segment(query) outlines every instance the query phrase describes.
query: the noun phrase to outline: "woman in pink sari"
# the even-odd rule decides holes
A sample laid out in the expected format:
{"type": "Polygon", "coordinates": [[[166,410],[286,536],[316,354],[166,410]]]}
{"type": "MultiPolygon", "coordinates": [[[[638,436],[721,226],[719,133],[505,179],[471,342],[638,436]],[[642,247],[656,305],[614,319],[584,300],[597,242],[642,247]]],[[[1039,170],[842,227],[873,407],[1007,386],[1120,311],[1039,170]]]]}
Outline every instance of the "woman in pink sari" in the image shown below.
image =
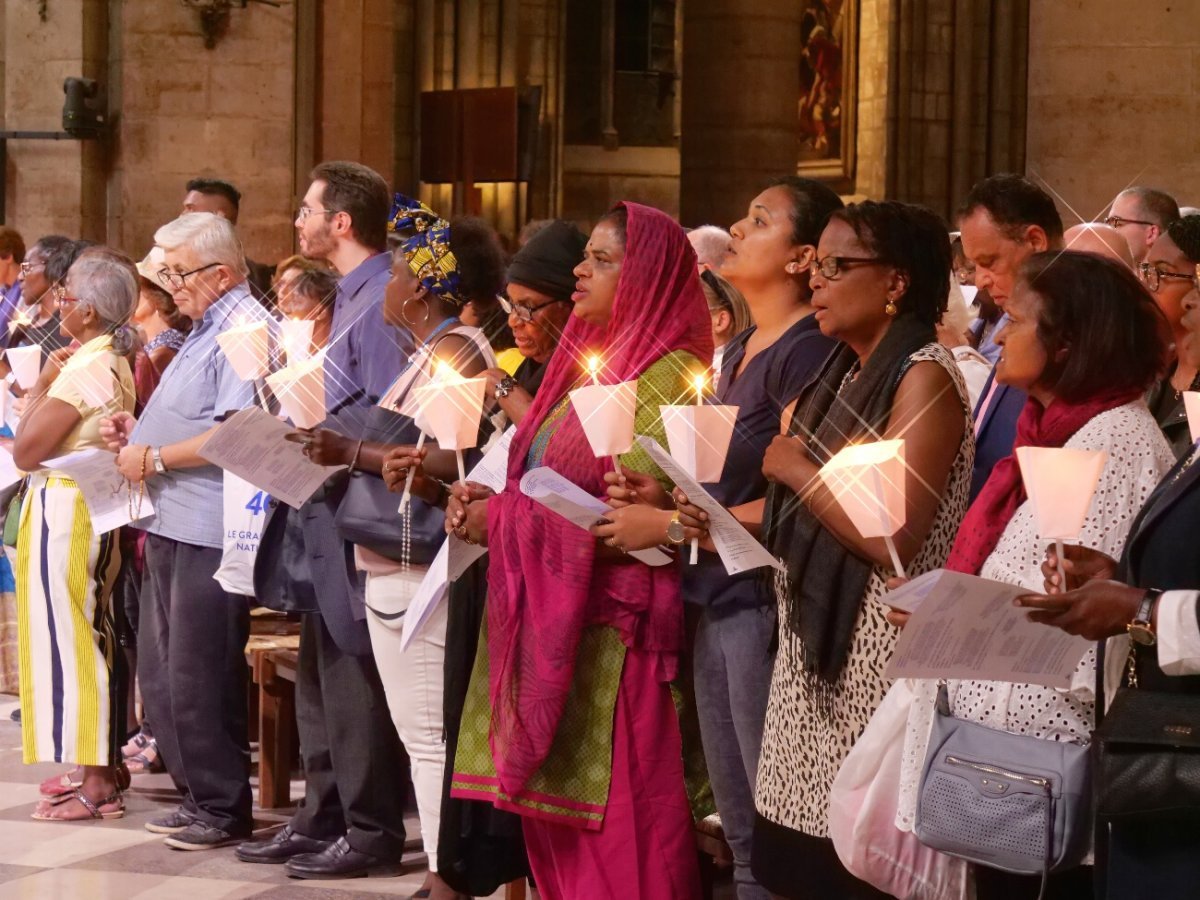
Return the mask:
{"type": "MultiPolygon", "coordinates": [[[[486,624],[463,719],[452,792],[520,813],[532,870],[543,899],[611,897],[688,900],[700,894],[693,826],[685,789],[679,728],[668,682],[674,677],[684,638],[677,566],[651,567],[602,542],[521,494],[518,483],[528,470],[546,465],[596,497],[605,498],[607,459],[596,459],[566,394],[589,380],[584,362],[593,354],[602,360],[600,383],[638,382],[637,432],[665,442],[658,406],[688,401],[693,375],[708,368],[712,351],[710,321],[693,253],[679,224],[657,210],[625,202],[597,224],[576,274],[575,310],[535,401],[513,438],[505,492],[490,497],[477,485],[456,485],[446,522],[455,535],[489,545],[491,556],[486,624]]],[[[665,477],[639,448],[620,457],[624,467],[665,477]]]]}

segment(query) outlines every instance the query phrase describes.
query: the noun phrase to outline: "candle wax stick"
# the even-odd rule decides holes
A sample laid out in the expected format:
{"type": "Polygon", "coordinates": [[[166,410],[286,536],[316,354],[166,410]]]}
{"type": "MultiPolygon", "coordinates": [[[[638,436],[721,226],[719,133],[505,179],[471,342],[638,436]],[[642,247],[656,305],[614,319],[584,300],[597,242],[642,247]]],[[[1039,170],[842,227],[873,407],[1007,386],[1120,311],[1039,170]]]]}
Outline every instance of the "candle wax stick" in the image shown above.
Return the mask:
{"type": "Polygon", "coordinates": [[[466,482],[466,477],[464,461],[462,450],[455,450],[459,477],[460,482],[466,482]]]}
{"type": "Polygon", "coordinates": [[[907,579],[907,575],[901,562],[892,537],[885,535],[884,539],[891,558],[893,567],[898,577],[907,579]]]}
{"type": "MultiPolygon", "coordinates": [[[[403,513],[411,498],[411,489],[415,474],[415,467],[410,467],[407,472],[405,486],[402,496],[398,512],[403,513]]],[[[426,438],[426,434],[422,431],[416,445],[416,450],[419,451],[423,448],[426,438]]]]}
{"type": "Polygon", "coordinates": [[[612,463],[614,467],[614,471],[619,475],[623,472],[617,454],[612,454],[610,457],[612,463]]]}
{"type": "Polygon", "coordinates": [[[1055,548],[1057,559],[1057,565],[1060,582],[1060,592],[1064,593],[1068,590],[1064,564],[1064,548],[1061,540],[1055,540],[1055,548]]]}
{"type": "Polygon", "coordinates": [[[699,542],[698,538],[693,538],[691,542],[691,550],[689,564],[694,565],[698,564],[698,558],[699,542]]]}

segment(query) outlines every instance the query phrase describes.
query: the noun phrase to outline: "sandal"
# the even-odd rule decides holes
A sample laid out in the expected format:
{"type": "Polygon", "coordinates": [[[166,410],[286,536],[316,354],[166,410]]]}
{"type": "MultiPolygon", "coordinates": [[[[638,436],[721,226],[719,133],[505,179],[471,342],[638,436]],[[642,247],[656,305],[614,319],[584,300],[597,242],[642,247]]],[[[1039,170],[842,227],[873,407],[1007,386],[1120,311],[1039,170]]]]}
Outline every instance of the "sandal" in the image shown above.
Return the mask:
{"type": "Polygon", "coordinates": [[[158,751],[156,740],[139,734],[132,743],[138,743],[139,747],[138,751],[125,756],[125,763],[130,774],[146,774],[157,773],[165,771],[165,766],[158,751]]]}
{"type": "Polygon", "coordinates": [[[83,776],[79,766],[67,772],[47,779],[40,783],[39,791],[44,797],[55,798],[70,794],[82,785],[82,780],[76,781],[71,777],[74,775],[83,776]]]}
{"type": "Polygon", "coordinates": [[[44,806],[40,804],[30,818],[40,821],[72,821],[105,820],[122,818],[126,812],[121,792],[119,790],[98,803],[92,801],[79,789],[75,789],[69,796],[51,801],[44,806]],[[81,813],[65,815],[52,815],[50,811],[62,808],[67,801],[73,799],[80,803],[81,813]]]}

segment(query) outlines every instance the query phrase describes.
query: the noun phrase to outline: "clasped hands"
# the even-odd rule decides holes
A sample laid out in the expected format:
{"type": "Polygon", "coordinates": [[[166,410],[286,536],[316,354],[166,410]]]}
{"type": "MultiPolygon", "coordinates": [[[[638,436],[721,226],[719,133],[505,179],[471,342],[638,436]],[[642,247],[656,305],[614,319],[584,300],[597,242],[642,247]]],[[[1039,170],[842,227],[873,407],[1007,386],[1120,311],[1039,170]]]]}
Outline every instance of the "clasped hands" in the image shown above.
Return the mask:
{"type": "Polygon", "coordinates": [[[708,534],[708,514],[691,503],[680,488],[668,494],[653,476],[624,467],[621,473],[609,472],[604,475],[610,510],[590,528],[590,532],[607,546],[623,553],[655,547],[666,542],[667,526],[676,514],[684,528],[685,541],[706,539],[708,534]]]}

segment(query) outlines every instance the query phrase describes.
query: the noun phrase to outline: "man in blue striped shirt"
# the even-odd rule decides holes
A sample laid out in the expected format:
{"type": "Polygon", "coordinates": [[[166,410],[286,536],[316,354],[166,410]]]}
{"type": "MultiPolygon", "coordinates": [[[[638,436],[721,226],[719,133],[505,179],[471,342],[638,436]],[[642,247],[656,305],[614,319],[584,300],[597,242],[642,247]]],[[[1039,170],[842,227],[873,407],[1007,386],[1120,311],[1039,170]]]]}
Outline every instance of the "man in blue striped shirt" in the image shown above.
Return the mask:
{"type": "Polygon", "coordinates": [[[118,467],[133,484],[143,480],[156,512],[135,525],[148,532],[138,634],[138,671],[146,711],[167,768],[184,799],[180,809],[145,824],[148,831],[166,835],[165,843],[175,849],[204,850],[239,841],[252,832],[247,731],[247,673],[243,650],[249,633],[250,598],[226,592],[212,577],[221,562],[223,539],[223,473],[197,453],[223,416],[255,402],[255,384],[240,380],[217,342],[218,333],[268,316],[248,290],[243,250],[229,222],[210,213],[191,213],[159,229],[154,240],[165,252],[165,269],[159,274],[181,312],[193,320],[193,327],[176,357],[168,366],[139,420],[114,423],[129,439],[118,455],[118,467]]]}

